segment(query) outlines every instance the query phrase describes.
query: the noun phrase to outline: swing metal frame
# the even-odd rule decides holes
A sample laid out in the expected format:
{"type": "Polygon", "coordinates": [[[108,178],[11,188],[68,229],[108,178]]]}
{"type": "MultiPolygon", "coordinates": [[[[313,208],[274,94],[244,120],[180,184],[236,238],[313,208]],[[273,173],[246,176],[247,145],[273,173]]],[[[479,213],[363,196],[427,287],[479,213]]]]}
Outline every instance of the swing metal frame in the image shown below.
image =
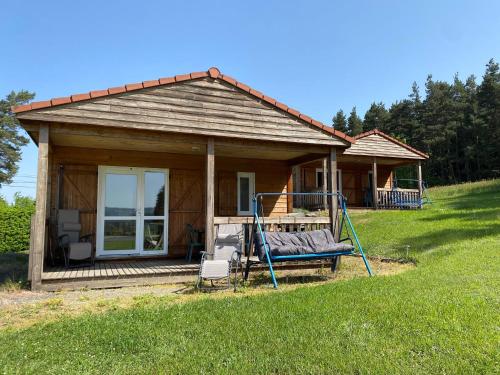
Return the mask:
{"type": "Polygon", "coordinates": [[[253,222],[250,235],[250,241],[247,256],[245,279],[247,279],[252,262],[250,258],[252,255],[254,247],[253,245],[254,235],[260,236],[265,252],[265,261],[268,265],[274,288],[278,288],[275,272],[273,268],[273,263],[277,262],[292,261],[304,261],[320,259],[332,259],[332,270],[335,270],[337,258],[341,256],[361,256],[369,276],[373,274],[358,237],[347,212],[346,198],[340,193],[313,192],[309,193],[259,193],[255,194],[252,200],[253,204],[253,222]],[[294,255],[273,255],[270,250],[269,245],[266,239],[265,222],[263,213],[259,215],[258,203],[260,199],[260,207],[263,212],[263,207],[262,202],[264,197],[273,196],[284,196],[307,195],[318,195],[330,197],[338,200],[339,205],[336,214],[334,223],[332,223],[332,233],[335,237],[339,216],[339,212],[341,212],[340,224],[338,234],[340,236],[345,225],[347,237],[339,240],[338,243],[349,241],[355,247],[351,250],[320,253],[313,253],[294,255]],[[350,235],[354,238],[354,243],[353,241],[350,235]]]}

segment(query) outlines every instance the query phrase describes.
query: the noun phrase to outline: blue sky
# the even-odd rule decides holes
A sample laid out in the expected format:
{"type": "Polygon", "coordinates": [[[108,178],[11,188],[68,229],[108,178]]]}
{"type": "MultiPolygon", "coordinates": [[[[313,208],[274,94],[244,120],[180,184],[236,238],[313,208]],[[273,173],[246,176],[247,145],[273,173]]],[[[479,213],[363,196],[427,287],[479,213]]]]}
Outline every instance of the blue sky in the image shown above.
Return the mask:
{"type": "MultiPolygon", "coordinates": [[[[0,24],[0,40],[3,52],[0,61],[0,95],[4,96],[12,90],[25,89],[36,92],[38,100],[194,71],[205,70],[212,66],[312,117],[329,124],[334,113],[341,108],[347,113],[355,105],[362,116],[372,101],[382,101],[388,104],[407,96],[414,80],[422,87],[428,73],[432,73],[435,79],[451,80],[457,71],[463,79],[470,73],[480,77],[488,59],[500,59],[500,1],[238,1],[88,1],[27,1],[2,4],[2,20],[0,24]]],[[[32,143],[24,149],[23,158],[14,187],[1,187],[0,194],[10,199],[15,191],[33,196],[36,167],[36,147],[32,143]]]]}

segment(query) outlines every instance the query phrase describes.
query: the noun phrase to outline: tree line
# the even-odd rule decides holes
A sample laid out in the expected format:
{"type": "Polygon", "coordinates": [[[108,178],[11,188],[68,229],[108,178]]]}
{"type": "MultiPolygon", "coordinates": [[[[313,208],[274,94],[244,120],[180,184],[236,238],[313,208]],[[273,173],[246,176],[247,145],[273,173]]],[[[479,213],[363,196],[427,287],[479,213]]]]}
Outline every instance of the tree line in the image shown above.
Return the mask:
{"type": "Polygon", "coordinates": [[[429,74],[425,84],[425,93],[422,98],[418,85],[413,83],[411,92],[407,98],[397,101],[387,108],[383,102],[373,102],[362,120],[354,107],[347,118],[341,109],[333,117],[334,128],[353,136],[376,128],[428,154],[430,158],[424,163],[424,176],[430,184],[447,184],[491,178],[500,177],[500,74],[499,65],[492,58],[486,66],[482,80],[478,85],[475,75],[470,75],[464,82],[456,75],[451,83],[434,79],[429,74]]]}

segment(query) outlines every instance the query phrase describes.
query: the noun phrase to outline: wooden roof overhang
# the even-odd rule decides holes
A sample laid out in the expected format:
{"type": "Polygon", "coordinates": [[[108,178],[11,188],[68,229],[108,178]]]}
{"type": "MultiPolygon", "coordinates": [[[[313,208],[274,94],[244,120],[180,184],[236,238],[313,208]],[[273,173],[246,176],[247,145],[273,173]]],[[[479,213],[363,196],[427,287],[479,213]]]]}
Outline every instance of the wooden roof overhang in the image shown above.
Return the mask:
{"type": "Polygon", "coordinates": [[[335,147],[343,150],[353,143],[354,139],[299,112],[223,74],[216,67],[206,71],[149,81],[38,102],[13,108],[18,119],[36,143],[38,125],[43,122],[49,125],[51,144],[58,146],[82,147],[197,154],[204,154],[208,137],[214,137],[217,155],[286,160],[297,162],[328,154],[330,148],[335,147]]]}
{"type": "Polygon", "coordinates": [[[355,137],[356,142],[349,148],[344,150],[340,158],[341,161],[352,162],[363,162],[370,163],[375,156],[379,164],[386,164],[399,165],[414,164],[420,161],[428,159],[428,155],[376,129],[360,134],[355,137]]]}

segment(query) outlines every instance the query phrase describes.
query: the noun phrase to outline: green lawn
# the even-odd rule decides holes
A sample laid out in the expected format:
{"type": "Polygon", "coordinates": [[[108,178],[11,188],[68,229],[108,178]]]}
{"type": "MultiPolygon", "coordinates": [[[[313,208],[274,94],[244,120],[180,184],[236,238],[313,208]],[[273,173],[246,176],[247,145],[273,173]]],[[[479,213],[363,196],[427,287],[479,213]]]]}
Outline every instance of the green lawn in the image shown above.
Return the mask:
{"type": "Polygon", "coordinates": [[[18,330],[11,329],[0,332],[0,370],[6,373],[278,373],[333,373],[376,374],[399,373],[444,374],[499,373],[500,315],[500,180],[430,190],[434,204],[421,211],[369,212],[352,214],[368,254],[415,259],[417,267],[400,275],[348,280],[283,292],[270,292],[257,295],[243,293],[225,298],[204,297],[188,303],[173,303],[162,299],[132,309],[111,311],[104,314],[88,314],[18,330]]]}

